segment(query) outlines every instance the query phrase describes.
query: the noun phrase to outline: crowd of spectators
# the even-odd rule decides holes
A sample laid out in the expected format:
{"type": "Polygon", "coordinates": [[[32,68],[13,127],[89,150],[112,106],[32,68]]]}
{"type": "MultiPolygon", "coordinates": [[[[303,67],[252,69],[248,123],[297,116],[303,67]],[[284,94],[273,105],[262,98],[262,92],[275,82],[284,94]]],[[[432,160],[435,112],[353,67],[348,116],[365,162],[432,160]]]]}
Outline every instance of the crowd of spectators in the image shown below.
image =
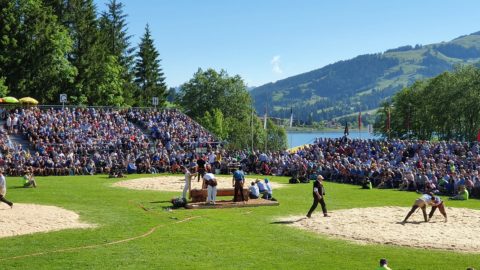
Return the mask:
{"type": "Polygon", "coordinates": [[[463,186],[472,197],[480,197],[480,178],[477,165],[480,161],[480,148],[478,143],[458,142],[437,142],[408,140],[362,140],[343,138],[334,139],[320,138],[313,143],[293,152],[284,151],[266,152],[245,150],[228,151],[205,129],[187,116],[176,110],[149,111],[84,108],[44,109],[32,107],[2,111],[3,127],[0,131],[0,165],[10,175],[23,175],[27,167],[32,168],[34,175],[73,175],[102,173],[116,175],[127,173],[159,173],[164,172],[181,173],[180,165],[191,167],[203,163],[208,172],[228,174],[240,166],[247,174],[257,174],[290,176],[293,182],[307,182],[320,174],[331,181],[361,185],[367,182],[378,188],[396,188],[401,190],[424,191],[454,195],[463,186]],[[8,134],[21,136],[29,142],[28,149],[11,143],[8,134]]]}

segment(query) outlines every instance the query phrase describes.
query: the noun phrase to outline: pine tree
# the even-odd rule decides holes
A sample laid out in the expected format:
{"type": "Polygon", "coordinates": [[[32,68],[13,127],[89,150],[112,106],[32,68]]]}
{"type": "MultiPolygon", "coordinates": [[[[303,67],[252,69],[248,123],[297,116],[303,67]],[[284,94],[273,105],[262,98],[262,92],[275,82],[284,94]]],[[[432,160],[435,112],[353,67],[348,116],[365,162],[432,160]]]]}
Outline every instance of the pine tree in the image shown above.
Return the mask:
{"type": "Polygon", "coordinates": [[[144,34],[139,45],[135,67],[135,82],[138,86],[137,101],[135,105],[140,106],[151,106],[151,101],[152,97],[158,97],[160,106],[164,103],[167,95],[167,87],[166,87],[164,74],[160,66],[159,54],[155,48],[148,24],[147,25],[144,34]]]}
{"type": "Polygon", "coordinates": [[[2,13],[0,21],[2,41],[0,52],[0,77],[6,77],[5,86],[16,96],[31,96],[38,99],[41,103],[51,102],[58,99],[58,95],[62,88],[72,80],[76,73],[75,69],[64,56],[71,51],[72,43],[65,28],[59,24],[51,8],[46,8],[41,0],[20,0],[18,1],[1,1],[0,6],[2,13]]]}
{"type": "Polygon", "coordinates": [[[123,11],[124,6],[120,1],[112,0],[107,4],[108,8],[108,11],[102,13],[100,21],[100,28],[102,41],[109,55],[116,57],[118,59],[118,63],[121,67],[121,74],[123,89],[122,93],[125,101],[131,101],[133,93],[135,90],[136,86],[133,81],[134,75],[133,71],[134,57],[133,53],[135,49],[130,46],[130,41],[131,36],[127,34],[127,26],[126,19],[127,15],[123,11]]]}

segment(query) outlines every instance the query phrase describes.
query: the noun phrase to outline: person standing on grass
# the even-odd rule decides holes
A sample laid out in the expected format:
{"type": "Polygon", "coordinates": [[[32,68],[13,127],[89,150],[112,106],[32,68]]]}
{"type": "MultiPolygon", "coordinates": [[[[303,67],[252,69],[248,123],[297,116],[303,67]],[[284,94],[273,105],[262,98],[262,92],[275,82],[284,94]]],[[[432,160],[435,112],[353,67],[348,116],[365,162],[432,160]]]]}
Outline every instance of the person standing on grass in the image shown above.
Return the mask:
{"type": "Polygon", "coordinates": [[[188,170],[186,166],[181,166],[181,168],[184,174],[185,178],[185,182],[183,191],[182,198],[186,200],[187,198],[187,192],[190,191],[191,187],[191,181],[192,177],[195,177],[197,173],[193,173],[193,174],[188,170]]]}
{"type": "Polygon", "coordinates": [[[217,182],[215,177],[214,174],[210,173],[206,173],[203,177],[204,183],[207,187],[207,195],[206,204],[211,204],[215,205],[217,190],[216,185],[217,187],[217,182]]]}
{"type": "Polygon", "coordinates": [[[198,178],[197,182],[199,182],[201,177],[202,179],[206,172],[206,166],[205,168],[206,163],[204,159],[203,160],[203,156],[199,156],[197,160],[197,168],[198,178]]]}
{"type": "Polygon", "coordinates": [[[2,170],[0,170],[0,201],[5,203],[11,207],[12,209],[13,207],[13,203],[7,200],[5,197],[7,189],[6,183],[6,179],[4,175],[2,170]]]}
{"type": "Polygon", "coordinates": [[[233,172],[232,184],[234,188],[234,196],[233,201],[236,202],[239,200],[238,192],[240,195],[242,200],[240,201],[244,202],[245,200],[243,192],[243,188],[245,180],[244,172],[239,168],[233,172]]]}
{"type": "Polygon", "coordinates": [[[319,175],[318,175],[316,180],[313,185],[313,203],[307,215],[308,218],[310,218],[312,214],[318,205],[318,203],[320,203],[322,208],[322,210],[324,217],[328,217],[329,216],[327,213],[326,205],[324,201],[325,191],[322,181],[323,181],[323,176],[319,175]]]}

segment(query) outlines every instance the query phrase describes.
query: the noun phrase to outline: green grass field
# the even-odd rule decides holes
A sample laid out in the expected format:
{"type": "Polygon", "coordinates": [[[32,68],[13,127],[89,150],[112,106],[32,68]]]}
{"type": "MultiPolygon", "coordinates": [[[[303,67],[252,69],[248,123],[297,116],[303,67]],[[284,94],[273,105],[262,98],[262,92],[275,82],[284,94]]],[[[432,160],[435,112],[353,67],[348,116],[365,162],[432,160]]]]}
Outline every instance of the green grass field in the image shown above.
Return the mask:
{"type": "MultiPolygon", "coordinates": [[[[188,210],[167,210],[171,205],[169,200],[181,193],[145,191],[139,191],[110,187],[114,180],[101,176],[82,176],[78,177],[36,177],[40,188],[34,189],[15,188],[20,186],[20,178],[8,177],[8,198],[15,203],[32,203],[58,206],[77,212],[83,221],[99,225],[92,229],[73,229],[47,233],[41,233],[0,239],[0,269],[375,269],[381,257],[389,258],[389,266],[393,269],[464,269],[468,266],[480,267],[480,255],[399,247],[384,245],[361,245],[316,234],[275,223],[278,217],[290,215],[305,215],[311,204],[311,185],[298,184],[274,191],[274,196],[281,202],[279,207],[188,210]],[[113,243],[128,238],[136,238],[129,241],[113,243]],[[152,234],[145,235],[153,228],[152,234]]],[[[327,183],[327,207],[334,213],[336,209],[377,206],[402,206],[409,207],[418,194],[389,190],[362,190],[356,186],[327,183]]],[[[480,208],[480,200],[470,200],[466,202],[447,202],[450,207],[480,208]]],[[[273,181],[287,183],[287,177],[272,177],[273,181]]],[[[139,175],[128,178],[144,177],[139,175]]]]}

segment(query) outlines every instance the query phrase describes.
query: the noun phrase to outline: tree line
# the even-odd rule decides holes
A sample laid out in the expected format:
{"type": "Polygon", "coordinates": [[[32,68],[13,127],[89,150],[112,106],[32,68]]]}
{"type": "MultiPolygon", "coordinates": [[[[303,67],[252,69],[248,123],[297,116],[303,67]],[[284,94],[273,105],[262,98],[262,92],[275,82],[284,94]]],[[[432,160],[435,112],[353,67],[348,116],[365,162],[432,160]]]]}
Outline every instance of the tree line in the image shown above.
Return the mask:
{"type": "Polygon", "coordinates": [[[480,69],[475,66],[458,66],[451,72],[445,72],[432,79],[418,81],[395,94],[390,102],[385,102],[377,114],[377,121],[374,127],[376,133],[392,138],[411,138],[428,140],[435,138],[446,140],[476,141],[480,128],[480,69]]]}
{"type": "Polygon", "coordinates": [[[229,147],[237,149],[248,148],[277,150],[286,148],[286,137],[285,130],[268,121],[266,130],[253,109],[252,100],[242,79],[238,76],[231,77],[223,70],[219,72],[211,69],[204,71],[200,69],[194,74],[193,78],[181,86],[179,92],[174,88],[167,89],[159,52],[155,47],[150,28],[147,24],[138,46],[131,45],[131,36],[127,31],[127,15],[124,11],[124,6],[119,0],[111,0],[106,6],[106,10],[99,14],[93,0],[0,0],[0,96],[12,95],[19,97],[29,96],[37,99],[43,104],[57,104],[61,93],[68,94],[68,104],[76,105],[152,107],[152,97],[157,97],[161,108],[168,101],[202,124],[220,139],[229,142],[229,147]]]}
{"type": "Polygon", "coordinates": [[[167,93],[164,75],[160,63],[159,54],[154,46],[148,24],[137,48],[132,47],[127,30],[126,15],[123,11],[123,4],[115,0],[111,0],[107,5],[107,10],[98,15],[93,0],[1,0],[0,33],[0,88],[2,96],[11,93],[18,97],[31,96],[46,104],[58,103],[59,93],[67,93],[70,104],[121,106],[146,106],[150,104],[152,96],[157,96],[164,101],[167,93]]]}

